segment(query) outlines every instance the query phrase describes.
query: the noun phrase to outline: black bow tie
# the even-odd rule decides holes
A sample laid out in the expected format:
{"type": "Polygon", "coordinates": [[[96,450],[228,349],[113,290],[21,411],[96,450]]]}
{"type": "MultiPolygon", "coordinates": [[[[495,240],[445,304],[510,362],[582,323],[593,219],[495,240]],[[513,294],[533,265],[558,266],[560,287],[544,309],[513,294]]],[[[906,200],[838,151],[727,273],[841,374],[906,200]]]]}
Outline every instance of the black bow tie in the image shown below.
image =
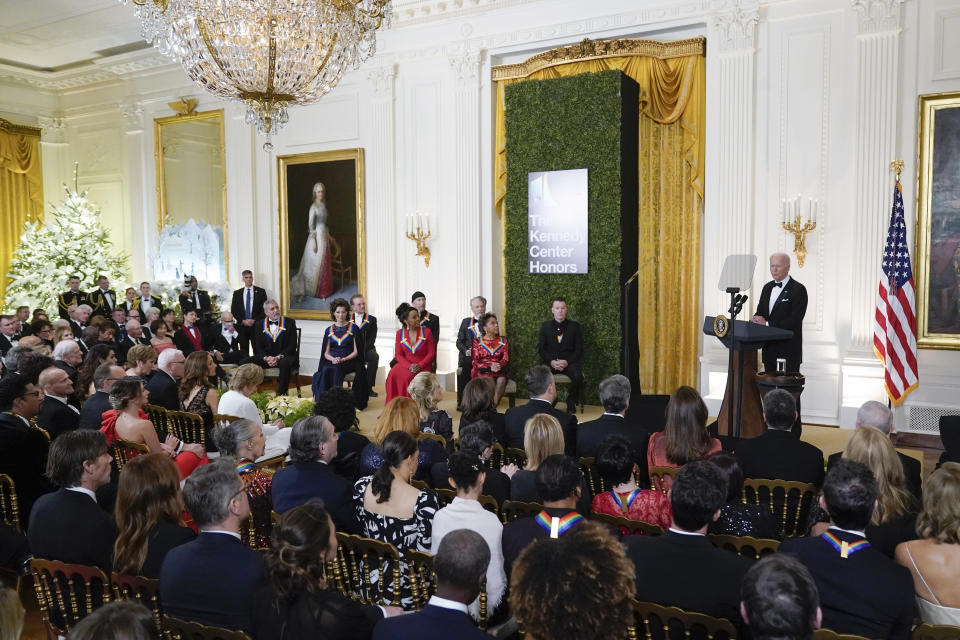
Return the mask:
{"type": "Polygon", "coordinates": [[[268,322],[270,326],[271,325],[279,326],[279,321],[277,320],[269,320],[268,322]]]}
{"type": "Polygon", "coordinates": [[[785,284],[781,281],[782,282],[776,282],[774,283],[774,287],[780,288],[784,286],[782,285],[785,284]]]}

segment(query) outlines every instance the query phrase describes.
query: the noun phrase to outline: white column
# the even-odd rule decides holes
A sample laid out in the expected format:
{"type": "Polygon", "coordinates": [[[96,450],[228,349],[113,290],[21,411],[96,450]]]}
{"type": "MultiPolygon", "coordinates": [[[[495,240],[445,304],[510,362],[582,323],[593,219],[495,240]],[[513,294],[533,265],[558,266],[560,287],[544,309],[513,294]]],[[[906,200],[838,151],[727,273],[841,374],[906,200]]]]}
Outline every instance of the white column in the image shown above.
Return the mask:
{"type": "Polygon", "coordinates": [[[73,184],[67,177],[68,149],[65,121],[62,117],[50,116],[37,116],[37,122],[41,130],[40,144],[43,180],[44,213],[46,213],[48,202],[59,202],[63,198],[62,184],[73,184]]]}
{"type": "Polygon", "coordinates": [[[128,182],[127,187],[128,191],[126,199],[129,204],[128,212],[132,222],[131,245],[130,249],[132,277],[135,281],[154,278],[153,259],[157,248],[156,187],[155,181],[148,173],[155,169],[149,150],[152,146],[152,142],[148,145],[145,140],[143,104],[137,100],[119,105],[124,119],[126,139],[126,157],[128,182]]]}
{"type": "MultiPolygon", "coordinates": [[[[482,234],[481,223],[480,158],[479,78],[481,55],[480,51],[467,51],[449,60],[456,76],[454,103],[454,115],[455,133],[453,142],[455,169],[455,207],[454,214],[457,248],[457,308],[463,307],[465,316],[467,300],[481,293],[482,283],[480,253],[477,249],[478,241],[482,234]]],[[[455,318],[451,325],[456,326],[455,318]]]]}

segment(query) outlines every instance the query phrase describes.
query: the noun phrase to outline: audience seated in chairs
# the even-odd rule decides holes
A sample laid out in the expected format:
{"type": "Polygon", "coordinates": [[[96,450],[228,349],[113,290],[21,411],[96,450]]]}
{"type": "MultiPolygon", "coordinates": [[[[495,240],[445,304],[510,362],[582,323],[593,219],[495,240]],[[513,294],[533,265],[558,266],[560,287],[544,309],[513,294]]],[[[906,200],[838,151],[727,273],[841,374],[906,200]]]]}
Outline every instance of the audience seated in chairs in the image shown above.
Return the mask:
{"type": "Polygon", "coordinates": [[[878,497],[877,484],[868,466],[843,458],[827,473],[820,502],[831,518],[831,527],[820,536],[789,540],[780,545],[779,552],[795,555],[809,570],[817,585],[823,617],[823,626],[836,632],[896,640],[904,640],[909,637],[913,619],[914,591],[910,572],[872,547],[865,537],[865,530],[870,522],[878,497]]]}
{"type": "Polygon", "coordinates": [[[199,469],[186,480],[183,490],[184,502],[200,532],[197,539],[169,550],[163,562],[160,574],[159,590],[165,614],[180,619],[235,630],[252,631],[251,613],[255,605],[254,595],[264,581],[262,555],[243,545],[238,532],[247,520],[250,509],[244,485],[235,470],[235,459],[221,458],[199,469]]]}
{"type": "Polygon", "coordinates": [[[37,416],[37,424],[44,429],[54,438],[67,431],[75,430],[79,423],[79,409],[70,402],[69,397],[73,392],[74,386],[67,373],[55,366],[50,366],[41,372],[38,380],[38,384],[43,392],[44,396],[40,411],[37,416]]]}
{"type": "Polygon", "coordinates": [[[626,439],[630,445],[633,459],[639,471],[639,482],[645,482],[648,476],[646,454],[650,433],[639,425],[626,420],[625,415],[630,403],[631,389],[630,381],[624,376],[617,374],[604,379],[598,387],[599,396],[604,412],[599,419],[580,424],[576,431],[576,454],[577,458],[588,457],[598,457],[603,444],[608,436],[615,434],[626,439]]]}
{"type": "Polygon", "coordinates": [[[47,465],[47,477],[60,488],[56,492],[45,495],[36,502],[30,516],[28,535],[31,549],[35,557],[50,560],[98,567],[109,575],[112,565],[112,553],[116,532],[113,519],[99,506],[96,491],[110,482],[112,460],[105,438],[97,431],[79,430],[64,433],[51,444],[47,465]]]}
{"type": "Polygon", "coordinates": [[[272,479],[272,492],[273,510],[282,514],[313,499],[320,499],[326,508],[338,530],[353,533],[360,532],[352,499],[352,485],[350,481],[336,474],[329,463],[337,456],[338,439],[332,423],[323,416],[311,416],[300,420],[292,427],[289,452],[291,464],[277,471],[272,479]]]}
{"type": "Polygon", "coordinates": [[[603,442],[597,460],[597,465],[600,475],[612,489],[595,495],[592,501],[591,512],[609,514],[658,525],[665,529],[670,527],[672,520],[670,501],[662,492],[638,487],[634,474],[636,466],[635,457],[635,450],[626,438],[616,434],[611,434],[603,442]]]}
{"type": "Polygon", "coordinates": [[[520,448],[525,446],[525,426],[529,419],[540,413],[545,413],[555,418],[561,427],[564,441],[564,452],[572,457],[576,453],[576,433],[577,417],[571,412],[566,412],[556,409],[553,405],[556,399],[556,385],[549,367],[545,365],[537,365],[529,369],[524,380],[531,398],[526,404],[508,409],[505,414],[506,437],[510,447],[520,448]]]}
{"type": "MultiPolygon", "coordinates": [[[[459,529],[467,529],[479,533],[487,543],[490,550],[490,560],[486,575],[487,607],[493,612],[500,603],[506,587],[501,541],[503,526],[498,517],[480,505],[478,499],[481,494],[486,474],[486,468],[476,451],[462,447],[459,451],[452,454],[448,462],[450,483],[458,494],[450,504],[442,508],[435,514],[433,524],[433,536],[431,552],[436,555],[445,536],[459,529]]],[[[478,616],[478,604],[471,602],[471,615],[478,616]]]]}
{"type": "Polygon", "coordinates": [[[151,611],[141,604],[124,600],[107,603],[83,618],[70,632],[68,640],[161,640],[151,611]]]}
{"type": "Polygon", "coordinates": [[[353,602],[328,585],[324,578],[324,563],[336,561],[338,544],[334,524],[320,502],[311,501],[285,512],[273,528],[271,547],[266,553],[266,582],[254,596],[253,627],[256,640],[282,640],[322,636],[326,640],[357,640],[370,638],[375,624],[387,614],[396,615],[403,612],[400,608],[363,605],[353,602]]]}
{"type": "Polygon", "coordinates": [[[536,490],[544,508],[536,517],[518,518],[504,527],[502,542],[505,566],[508,573],[523,549],[535,540],[546,537],[557,537],[563,535],[572,528],[579,525],[585,518],[575,510],[582,494],[581,473],[579,467],[573,459],[562,454],[555,454],[548,457],[539,464],[536,473],[536,490]]]}
{"type": "Polygon", "coordinates": [[[121,366],[105,364],[97,368],[94,375],[94,383],[95,393],[86,400],[80,410],[78,429],[94,429],[98,430],[102,427],[103,414],[112,409],[109,396],[115,382],[126,376],[121,366]]]}
{"type": "Polygon", "coordinates": [[[463,640],[489,640],[490,636],[476,628],[467,613],[468,605],[477,599],[490,559],[490,550],[484,538],[476,532],[465,529],[458,529],[448,533],[438,547],[433,562],[437,583],[437,591],[421,611],[407,615],[385,619],[378,623],[374,631],[373,640],[419,640],[423,638],[455,638],[463,640]]]}
{"type": "Polygon", "coordinates": [[[73,398],[80,404],[95,391],[93,387],[93,379],[96,368],[103,364],[117,364],[116,349],[112,344],[100,343],[92,346],[86,355],[82,364],[78,370],[73,398]]]}
{"type": "MultiPolygon", "coordinates": [[[[766,539],[780,539],[781,533],[779,524],[770,509],[765,506],[743,503],[742,498],[744,475],[735,456],[729,452],[720,451],[712,454],[707,458],[721,473],[724,478],[726,487],[726,499],[721,509],[720,517],[708,525],[708,533],[713,534],[744,536],[766,539]]],[[[790,437],[794,437],[787,427],[787,432],[790,437]]]]}
{"type": "Polygon", "coordinates": [[[625,543],[628,555],[636,567],[637,600],[680,607],[681,609],[739,622],[739,592],[741,581],[751,561],[716,547],[706,537],[708,525],[718,518],[727,494],[723,477],[717,467],[707,461],[692,461],[682,466],[674,478],[670,493],[673,521],[672,526],[661,536],[631,536],[625,543]]]}
{"type": "MultiPolygon", "coordinates": [[[[219,398],[217,412],[223,415],[227,415],[246,419],[254,422],[261,423],[262,418],[256,405],[250,397],[264,380],[263,369],[252,362],[238,366],[230,378],[228,391],[219,398]]],[[[275,433],[277,429],[284,427],[283,418],[277,418],[274,422],[267,424],[261,424],[265,434],[270,435],[271,430],[275,433]]]]}
{"type": "Polygon", "coordinates": [[[260,317],[254,325],[254,355],[249,361],[263,368],[278,368],[278,373],[276,394],[283,395],[287,393],[292,372],[299,364],[297,329],[295,322],[292,318],[281,316],[279,305],[275,300],[268,300],[263,306],[265,316],[260,317]]]}
{"type": "Polygon", "coordinates": [[[960,463],[946,462],[927,478],[923,499],[923,510],[917,519],[917,532],[920,539],[902,543],[896,547],[896,561],[912,572],[917,606],[921,621],[932,624],[960,626],[960,581],[956,580],[960,572],[960,463]]]}
{"type": "Polygon", "coordinates": [[[437,434],[445,438],[446,442],[446,449],[448,454],[453,451],[453,424],[451,416],[444,410],[437,408],[437,405],[442,398],[443,391],[435,374],[427,371],[422,371],[415,376],[408,386],[407,390],[411,399],[416,403],[419,415],[419,427],[421,432],[437,434]]]}
{"type": "Polygon", "coordinates": [[[749,629],[752,640],[780,640],[787,638],[794,640],[810,640],[815,630],[820,627],[822,616],[817,588],[809,572],[804,565],[787,555],[775,554],[761,559],[747,571],[742,583],[740,610],[743,621],[749,629]]]}
{"type": "MultiPolygon", "coordinates": [[[[538,492],[536,481],[536,473],[541,462],[551,456],[564,453],[564,437],[559,422],[550,414],[541,413],[532,416],[528,421],[524,431],[524,447],[527,457],[526,465],[512,474],[510,496],[512,500],[527,501],[544,501],[538,492]]],[[[591,498],[586,481],[581,478],[581,492],[576,508],[581,513],[589,513],[591,498]]]]}
{"type": "MultiPolygon", "coordinates": [[[[363,536],[392,544],[401,552],[411,549],[429,552],[432,540],[432,520],[440,505],[433,490],[419,490],[409,484],[418,467],[418,450],[416,438],[403,431],[395,431],[388,434],[383,442],[381,466],[372,476],[363,477],[354,484],[353,497],[360,529],[363,536]]],[[[401,572],[401,585],[387,584],[380,590],[389,601],[399,589],[401,596],[400,601],[403,608],[409,610],[413,605],[409,577],[405,572],[401,572]]],[[[391,573],[385,570],[380,575],[381,580],[391,573]]],[[[408,398],[398,398],[394,401],[405,400],[412,403],[408,398]]]]}
{"type": "Polygon", "coordinates": [[[414,478],[429,483],[431,479],[431,467],[437,462],[446,460],[448,454],[440,443],[433,440],[420,438],[419,415],[415,402],[411,398],[397,397],[388,402],[376,425],[372,442],[366,446],[361,452],[357,473],[360,476],[370,475],[382,467],[383,457],[380,447],[391,432],[404,431],[418,440],[418,464],[414,478]]]}
{"type": "Polygon", "coordinates": [[[132,347],[127,351],[125,365],[127,367],[125,375],[141,377],[145,380],[149,378],[157,368],[157,364],[158,356],[156,352],[150,345],[143,344],[139,344],[132,347]]]}
{"type": "Polygon", "coordinates": [[[41,392],[35,385],[36,380],[31,380],[19,373],[12,373],[0,379],[0,473],[10,476],[15,485],[22,523],[28,522],[35,500],[54,489],[45,475],[45,468],[49,445],[48,440],[40,430],[32,428],[29,421],[36,416],[41,404],[41,392]]]}
{"type": "Polygon", "coordinates": [[[509,446],[507,442],[505,416],[498,412],[496,407],[493,403],[494,384],[491,378],[478,378],[467,383],[463,391],[462,400],[462,411],[459,424],[459,429],[479,421],[484,421],[489,424],[497,441],[504,447],[509,446]]]}
{"type": "Polygon", "coordinates": [[[338,436],[337,455],[331,463],[338,474],[351,480],[358,477],[357,470],[362,450],[370,443],[369,439],[357,431],[358,422],[356,405],[351,392],[341,388],[334,388],[323,393],[315,399],[314,415],[322,415],[332,422],[338,436]]]}
{"type": "Polygon", "coordinates": [[[266,548],[269,544],[269,531],[271,523],[272,499],[272,473],[256,466],[255,461],[264,455],[266,441],[259,423],[241,419],[215,428],[213,433],[218,445],[221,456],[229,456],[235,460],[235,470],[243,482],[255,525],[256,548],[266,548]]]}
{"type": "MultiPolygon", "coordinates": [[[[691,461],[703,460],[712,453],[721,450],[721,444],[719,440],[710,436],[706,428],[708,413],[706,405],[697,391],[687,386],[681,386],[672,395],[667,406],[665,431],[652,433],[649,440],[647,451],[648,468],[663,466],[678,468],[691,461]]],[[[671,481],[668,476],[662,479],[668,489],[671,481]]]]}
{"type": "Polygon", "coordinates": [[[184,506],[180,486],[181,477],[177,468],[165,453],[154,453],[132,458],[120,472],[115,513],[118,533],[114,548],[113,571],[118,574],[158,578],[163,560],[171,549],[196,538],[195,530],[183,525],[184,506]]]}
{"type": "Polygon", "coordinates": [[[172,457],[181,477],[186,478],[198,467],[208,462],[204,446],[198,443],[186,443],[179,441],[174,435],[167,435],[163,443],[159,441],[155,427],[143,411],[143,406],[148,402],[149,394],[140,378],[132,377],[125,377],[113,383],[110,395],[113,411],[104,412],[100,430],[109,445],[120,439],[130,442],[146,445],[151,453],[163,453],[172,457]]]}
{"type": "Polygon", "coordinates": [[[216,363],[210,353],[205,351],[196,351],[189,354],[185,360],[183,378],[179,381],[178,396],[182,410],[199,415],[203,420],[206,435],[205,439],[211,451],[218,451],[210,432],[213,428],[213,415],[219,412],[219,395],[210,381],[216,372],[216,363]]]}
{"type": "MultiPolygon", "coordinates": [[[[510,476],[517,472],[516,464],[509,464],[500,469],[491,468],[489,464],[492,456],[495,442],[493,431],[486,422],[480,421],[459,428],[459,435],[460,451],[469,451],[478,457],[480,463],[484,466],[485,476],[480,493],[492,496],[500,505],[510,498],[511,481],[510,476]]],[[[447,462],[436,462],[432,468],[432,479],[434,488],[448,488],[449,484],[450,474],[447,462]]]]}
{"type": "MultiPolygon", "coordinates": [[[[541,540],[533,543],[520,556],[512,572],[509,599],[511,609],[524,628],[527,640],[547,640],[551,638],[567,638],[579,640],[604,640],[626,638],[632,622],[634,587],[633,569],[620,544],[603,525],[585,521],[557,540],[541,540]]],[[[656,582],[658,578],[651,576],[651,582],[656,582]]]]}
{"type": "Polygon", "coordinates": [[[150,395],[150,404],[159,406],[170,411],[180,411],[181,407],[178,396],[178,384],[184,374],[185,356],[179,349],[166,349],[158,355],[158,369],[150,378],[146,385],[150,395]]]}

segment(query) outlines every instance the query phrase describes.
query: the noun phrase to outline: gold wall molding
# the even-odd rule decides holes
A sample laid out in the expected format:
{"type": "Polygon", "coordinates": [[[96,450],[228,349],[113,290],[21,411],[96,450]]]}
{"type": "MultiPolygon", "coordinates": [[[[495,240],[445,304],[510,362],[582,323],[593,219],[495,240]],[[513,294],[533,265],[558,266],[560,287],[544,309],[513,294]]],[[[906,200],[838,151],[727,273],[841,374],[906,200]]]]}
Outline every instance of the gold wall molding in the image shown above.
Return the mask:
{"type": "Polygon", "coordinates": [[[32,127],[24,125],[18,125],[0,117],[0,131],[15,135],[23,135],[37,137],[37,138],[41,137],[42,129],[38,127],[32,127]]]}
{"type": "Polygon", "coordinates": [[[637,55],[662,59],[668,59],[696,55],[706,55],[706,37],[698,37],[668,42],[646,39],[626,39],[592,40],[586,38],[578,44],[559,47],[536,55],[522,62],[492,67],[492,75],[494,81],[524,78],[537,71],[554,66],[571,62],[630,55],[637,55]]]}

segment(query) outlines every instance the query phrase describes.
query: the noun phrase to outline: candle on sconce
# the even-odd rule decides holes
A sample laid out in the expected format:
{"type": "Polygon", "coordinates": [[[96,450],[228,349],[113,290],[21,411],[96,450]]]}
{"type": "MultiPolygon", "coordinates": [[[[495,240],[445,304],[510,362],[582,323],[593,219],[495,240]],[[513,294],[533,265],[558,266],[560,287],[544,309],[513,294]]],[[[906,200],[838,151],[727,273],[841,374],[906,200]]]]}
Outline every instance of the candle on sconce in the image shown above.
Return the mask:
{"type": "Polygon", "coordinates": [[[426,217],[426,226],[427,234],[429,235],[431,234],[430,221],[430,217],[429,213],[426,217]]]}

